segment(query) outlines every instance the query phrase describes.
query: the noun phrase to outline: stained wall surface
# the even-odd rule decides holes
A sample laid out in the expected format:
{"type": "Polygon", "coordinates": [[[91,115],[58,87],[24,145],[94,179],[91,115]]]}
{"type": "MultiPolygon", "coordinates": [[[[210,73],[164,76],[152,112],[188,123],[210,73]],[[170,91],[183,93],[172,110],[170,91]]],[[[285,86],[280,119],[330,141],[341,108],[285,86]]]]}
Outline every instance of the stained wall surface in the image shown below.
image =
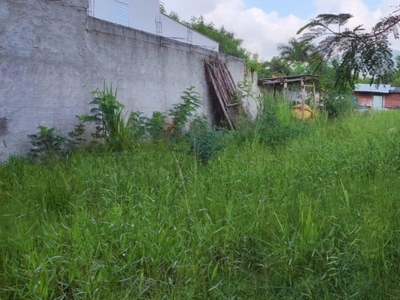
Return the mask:
{"type": "Polygon", "coordinates": [[[198,47],[191,46],[165,38],[93,18],[87,15],[87,5],[78,0],[1,0],[0,9],[0,160],[6,160],[11,155],[26,154],[30,147],[28,135],[36,132],[39,125],[58,128],[65,133],[71,131],[76,123],[76,115],[86,114],[90,111],[91,92],[98,88],[102,90],[104,83],[118,89],[116,98],[125,105],[127,111],[139,111],[149,115],[154,111],[166,111],[174,104],[180,102],[180,96],[185,89],[193,85],[202,97],[204,104],[199,112],[207,115],[212,120],[211,97],[205,76],[204,61],[217,56],[226,62],[236,83],[245,80],[245,64],[243,60],[221,54],[198,47]]]}

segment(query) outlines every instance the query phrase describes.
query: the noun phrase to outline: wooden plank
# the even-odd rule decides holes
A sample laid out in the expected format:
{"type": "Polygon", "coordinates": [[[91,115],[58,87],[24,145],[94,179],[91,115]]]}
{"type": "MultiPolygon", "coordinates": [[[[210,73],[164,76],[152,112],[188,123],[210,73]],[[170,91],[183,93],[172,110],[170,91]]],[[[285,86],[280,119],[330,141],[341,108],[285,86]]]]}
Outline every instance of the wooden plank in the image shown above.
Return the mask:
{"type": "Polygon", "coordinates": [[[231,74],[228,69],[226,63],[219,60],[211,61],[205,61],[206,72],[211,81],[212,87],[223,111],[226,118],[231,129],[235,129],[235,125],[237,116],[241,111],[241,102],[237,103],[232,101],[234,96],[237,94],[237,89],[234,81],[231,74]]]}
{"type": "Polygon", "coordinates": [[[206,63],[206,68],[208,72],[209,78],[211,81],[213,85],[214,89],[214,91],[220,103],[220,105],[223,111],[226,118],[231,129],[234,129],[234,127],[230,119],[229,113],[228,113],[221,93],[219,89],[218,88],[216,81],[213,75],[212,68],[213,67],[207,64],[206,63]]]}

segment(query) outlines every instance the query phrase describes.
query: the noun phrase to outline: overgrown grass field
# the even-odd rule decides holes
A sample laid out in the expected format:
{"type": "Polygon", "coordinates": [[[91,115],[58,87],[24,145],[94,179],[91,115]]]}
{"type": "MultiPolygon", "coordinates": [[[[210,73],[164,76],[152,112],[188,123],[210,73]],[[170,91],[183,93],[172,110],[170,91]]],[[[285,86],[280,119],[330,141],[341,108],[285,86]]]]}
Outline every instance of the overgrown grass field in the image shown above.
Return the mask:
{"type": "Polygon", "coordinates": [[[0,299],[398,299],[400,294],[400,111],[353,115],[330,122],[322,116],[306,124],[292,120],[281,112],[278,137],[272,138],[271,122],[257,124],[240,132],[225,134],[224,147],[205,163],[182,149],[180,145],[161,141],[141,143],[132,150],[114,154],[109,151],[78,152],[64,159],[41,163],[23,159],[12,159],[0,169],[0,299]]]}

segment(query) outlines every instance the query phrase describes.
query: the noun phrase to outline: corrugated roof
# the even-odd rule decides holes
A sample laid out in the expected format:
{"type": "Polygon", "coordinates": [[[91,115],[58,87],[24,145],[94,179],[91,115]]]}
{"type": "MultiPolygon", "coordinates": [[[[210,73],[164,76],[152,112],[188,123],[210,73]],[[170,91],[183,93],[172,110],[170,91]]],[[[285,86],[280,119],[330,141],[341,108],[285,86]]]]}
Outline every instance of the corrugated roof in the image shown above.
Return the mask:
{"type": "Polygon", "coordinates": [[[321,77],[319,76],[307,74],[306,74],[301,75],[284,76],[280,77],[262,78],[258,79],[258,84],[261,85],[269,85],[287,83],[291,83],[304,81],[305,82],[311,80],[317,80],[321,77]]]}
{"type": "Polygon", "coordinates": [[[382,93],[386,94],[390,92],[391,88],[391,85],[387,84],[382,84],[378,86],[374,84],[370,85],[371,84],[357,84],[356,83],[354,92],[361,92],[378,93],[382,93]]]}

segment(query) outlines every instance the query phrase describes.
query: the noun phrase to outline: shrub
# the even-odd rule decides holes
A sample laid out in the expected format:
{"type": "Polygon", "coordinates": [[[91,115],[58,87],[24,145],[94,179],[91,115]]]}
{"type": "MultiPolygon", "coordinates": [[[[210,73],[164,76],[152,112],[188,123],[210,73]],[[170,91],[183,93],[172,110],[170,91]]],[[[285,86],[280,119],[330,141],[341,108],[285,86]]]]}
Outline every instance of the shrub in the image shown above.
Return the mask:
{"type": "Polygon", "coordinates": [[[42,158],[50,156],[53,157],[58,157],[63,155],[69,151],[74,144],[67,138],[58,130],[55,127],[49,128],[45,126],[38,126],[39,132],[28,136],[33,147],[30,150],[29,155],[33,158],[42,158]]]}
{"type": "Polygon", "coordinates": [[[202,103],[199,93],[195,91],[195,87],[192,86],[185,90],[180,98],[184,101],[181,103],[175,104],[168,112],[171,117],[173,121],[172,128],[171,128],[173,133],[178,134],[183,132],[184,128],[188,121],[194,114],[197,108],[201,107],[202,103]]]}
{"type": "Polygon", "coordinates": [[[306,133],[310,128],[309,124],[293,117],[288,99],[282,98],[274,100],[265,94],[261,112],[260,111],[256,120],[246,117],[242,118],[238,123],[238,129],[234,134],[235,138],[238,143],[253,142],[264,144],[272,148],[274,148],[285,143],[290,140],[306,133]]]}
{"type": "Polygon", "coordinates": [[[186,135],[190,148],[190,152],[196,156],[201,162],[205,163],[212,157],[221,149],[223,148],[223,144],[221,140],[223,133],[222,131],[216,131],[212,129],[207,120],[206,116],[198,116],[191,122],[189,130],[186,135]]]}
{"type": "Polygon", "coordinates": [[[145,138],[147,134],[147,128],[148,118],[142,115],[142,112],[134,111],[135,112],[131,112],[129,117],[127,126],[128,126],[131,136],[135,141],[141,140],[145,138]]]}
{"type": "Polygon", "coordinates": [[[162,138],[164,133],[165,119],[165,115],[162,113],[158,111],[154,111],[152,115],[152,118],[147,119],[147,130],[149,133],[152,139],[155,140],[162,138]]]}
{"type": "Polygon", "coordinates": [[[354,110],[354,104],[352,101],[352,96],[348,94],[344,94],[334,91],[324,95],[322,101],[322,108],[327,114],[330,119],[332,119],[340,117],[350,113],[354,110]]]}
{"type": "Polygon", "coordinates": [[[96,106],[90,110],[91,115],[84,115],[79,117],[80,120],[84,122],[90,122],[94,123],[96,127],[96,131],[93,135],[94,138],[105,141],[109,149],[115,151],[122,151],[126,145],[126,144],[129,139],[129,130],[122,114],[124,106],[122,103],[118,102],[116,97],[117,93],[113,91],[112,86],[108,88],[105,84],[103,91],[97,90],[93,91],[93,100],[89,103],[96,106]]]}

